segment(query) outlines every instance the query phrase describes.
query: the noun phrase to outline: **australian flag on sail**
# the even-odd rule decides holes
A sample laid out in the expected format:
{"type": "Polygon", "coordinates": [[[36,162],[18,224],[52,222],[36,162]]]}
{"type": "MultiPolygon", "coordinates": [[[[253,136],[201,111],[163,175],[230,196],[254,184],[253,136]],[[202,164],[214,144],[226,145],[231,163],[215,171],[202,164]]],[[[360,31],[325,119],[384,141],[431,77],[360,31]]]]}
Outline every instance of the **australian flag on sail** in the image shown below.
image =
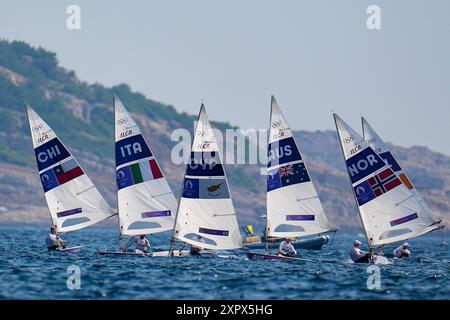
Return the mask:
{"type": "Polygon", "coordinates": [[[301,160],[302,158],[296,145],[293,137],[288,138],[274,142],[268,145],[268,168],[273,166],[290,162],[297,161],[301,160]]]}
{"type": "Polygon", "coordinates": [[[311,181],[311,180],[304,164],[305,163],[296,163],[294,164],[290,164],[268,172],[267,185],[267,191],[271,191],[279,188],[295,184],[307,182],[311,181]]]}
{"type": "Polygon", "coordinates": [[[115,146],[116,160],[116,167],[126,163],[137,160],[150,157],[152,156],[152,152],[151,152],[142,135],[140,134],[138,135],[132,136],[122,140],[118,141],[115,146]]]}
{"type": "Polygon", "coordinates": [[[79,164],[73,158],[59,165],[40,174],[40,179],[45,193],[46,192],[54,188],[74,179],[84,174],[83,170],[77,165],[79,164]]]}
{"type": "Polygon", "coordinates": [[[70,157],[70,152],[66,149],[58,138],[55,138],[36,148],[35,149],[35,155],[39,171],[41,171],[48,167],[69,157],[70,157]]]}
{"type": "Polygon", "coordinates": [[[400,180],[396,175],[391,168],[387,168],[378,174],[364,182],[354,187],[356,198],[357,196],[358,204],[361,206],[402,184],[400,180]]]}

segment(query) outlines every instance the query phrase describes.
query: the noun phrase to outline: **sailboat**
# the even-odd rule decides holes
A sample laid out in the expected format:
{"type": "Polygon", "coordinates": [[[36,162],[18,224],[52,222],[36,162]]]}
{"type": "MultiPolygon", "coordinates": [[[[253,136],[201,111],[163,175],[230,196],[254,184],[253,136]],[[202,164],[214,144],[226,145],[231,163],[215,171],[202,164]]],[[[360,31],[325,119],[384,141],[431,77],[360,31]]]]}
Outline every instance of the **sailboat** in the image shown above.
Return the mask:
{"type": "Polygon", "coordinates": [[[268,245],[267,238],[275,239],[310,236],[337,231],[330,223],[325,213],[321,202],[303,158],[288,124],[273,95],[271,101],[271,110],[268,149],[267,188],[266,244],[266,254],[247,252],[248,258],[252,260],[265,260],[298,259],[274,255],[270,255],[267,249],[268,245]]]}
{"type": "Polygon", "coordinates": [[[394,243],[419,236],[442,227],[439,221],[433,221],[428,213],[424,208],[410,188],[400,179],[391,167],[369,145],[366,141],[336,114],[333,114],[342,151],[346,163],[348,175],[352,186],[353,192],[372,257],[372,262],[376,264],[389,263],[385,257],[373,255],[374,247],[394,243]]]}
{"type": "Polygon", "coordinates": [[[134,236],[154,234],[173,230],[175,213],[177,208],[177,201],[154,155],[142,134],[140,129],[117,95],[114,96],[115,130],[115,151],[118,213],[119,225],[119,235],[120,251],[106,252],[98,252],[103,255],[151,255],[146,253],[127,252],[124,242],[125,238],[134,236]]]}
{"type": "Polygon", "coordinates": [[[229,250],[242,248],[243,244],[230,192],[226,175],[215,136],[207,116],[204,104],[202,102],[192,144],[189,163],[186,169],[183,184],[183,188],[178,208],[169,254],[174,256],[173,248],[176,240],[205,249],[214,250],[229,250]]]}
{"type": "MultiPolygon", "coordinates": [[[[364,117],[362,119],[363,138],[368,144],[391,168],[402,182],[413,194],[417,202],[421,207],[421,217],[420,215],[421,223],[425,226],[433,226],[439,229],[445,226],[441,224],[441,220],[437,219],[429,208],[428,206],[405,172],[395,158],[385,142],[381,138],[364,117]]],[[[427,233],[436,229],[429,230],[429,227],[425,229],[427,233]]]]}
{"type": "MultiPolygon", "coordinates": [[[[57,233],[71,232],[82,229],[104,220],[115,214],[74,157],[46,122],[27,104],[26,109],[30,127],[38,170],[50,214],[52,225],[57,233]]],[[[81,246],[64,248],[59,251],[74,251],[81,246]]]]}

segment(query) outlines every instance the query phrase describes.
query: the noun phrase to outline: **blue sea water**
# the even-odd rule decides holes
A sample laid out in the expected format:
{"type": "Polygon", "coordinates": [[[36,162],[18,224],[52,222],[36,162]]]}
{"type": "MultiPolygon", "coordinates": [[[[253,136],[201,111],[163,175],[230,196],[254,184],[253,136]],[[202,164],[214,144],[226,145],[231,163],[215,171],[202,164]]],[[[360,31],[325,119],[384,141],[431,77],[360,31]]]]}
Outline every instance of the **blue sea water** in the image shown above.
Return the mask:
{"type": "MultiPolygon", "coordinates": [[[[332,244],[327,244],[321,252],[301,250],[300,255],[312,259],[324,259],[333,261],[324,263],[311,262],[303,263],[294,262],[248,261],[244,254],[239,254],[237,259],[205,258],[154,258],[132,257],[109,257],[96,254],[96,250],[117,249],[117,230],[113,228],[91,228],[66,235],[72,245],[83,245],[83,249],[77,254],[47,252],[44,240],[48,228],[36,226],[18,227],[0,226],[0,299],[232,299],[450,299],[450,257],[448,244],[441,245],[442,240],[440,232],[410,241],[413,257],[407,260],[393,260],[392,264],[381,267],[380,290],[367,289],[367,265],[356,265],[349,262],[347,252],[355,236],[338,233],[332,244]],[[69,290],[67,284],[67,268],[73,265],[80,267],[81,289],[69,290]]],[[[168,235],[151,237],[155,248],[167,249],[168,235]]]]}

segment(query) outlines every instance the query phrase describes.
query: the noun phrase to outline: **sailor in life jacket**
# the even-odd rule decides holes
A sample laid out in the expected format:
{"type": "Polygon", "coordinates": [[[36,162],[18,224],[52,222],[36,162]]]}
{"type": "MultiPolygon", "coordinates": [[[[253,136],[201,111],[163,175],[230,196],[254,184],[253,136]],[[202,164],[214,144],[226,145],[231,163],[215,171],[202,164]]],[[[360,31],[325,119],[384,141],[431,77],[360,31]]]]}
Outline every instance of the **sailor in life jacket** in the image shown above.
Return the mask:
{"type": "Polygon", "coordinates": [[[54,227],[52,227],[50,228],[50,232],[48,235],[46,239],[46,244],[49,251],[54,250],[56,250],[60,248],[65,248],[65,241],[60,238],[56,233],[56,231],[54,227]]]}
{"type": "Polygon", "coordinates": [[[298,255],[294,247],[291,243],[291,239],[289,238],[287,238],[280,244],[279,249],[279,255],[291,257],[298,255]]]}
{"type": "MultiPolygon", "coordinates": [[[[192,244],[190,248],[190,255],[197,256],[197,255],[201,255],[201,250],[203,249],[199,246],[195,245],[192,244]]],[[[196,241],[203,243],[205,243],[205,241],[202,236],[198,235],[197,236],[196,241]]]]}
{"type": "Polygon", "coordinates": [[[361,242],[359,240],[355,240],[354,243],[353,247],[350,251],[349,254],[351,258],[354,263],[369,263],[370,255],[370,254],[360,249],[361,242]]]}
{"type": "Polygon", "coordinates": [[[409,244],[406,242],[394,250],[394,256],[397,258],[406,258],[410,257],[411,253],[409,250],[409,244]]]}
{"type": "Polygon", "coordinates": [[[148,253],[150,249],[150,244],[149,240],[144,236],[146,235],[140,235],[138,239],[136,241],[136,245],[135,252],[138,253],[148,253]]]}

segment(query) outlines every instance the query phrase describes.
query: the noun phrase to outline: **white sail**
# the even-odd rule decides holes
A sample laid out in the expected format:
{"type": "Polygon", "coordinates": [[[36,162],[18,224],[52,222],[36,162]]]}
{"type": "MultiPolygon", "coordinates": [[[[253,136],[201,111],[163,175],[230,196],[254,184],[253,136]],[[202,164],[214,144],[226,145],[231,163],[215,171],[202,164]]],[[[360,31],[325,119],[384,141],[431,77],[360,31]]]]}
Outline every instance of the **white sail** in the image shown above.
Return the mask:
{"type": "Polygon", "coordinates": [[[267,175],[267,236],[272,237],[298,237],[318,234],[335,230],[331,225],[325,213],[317,192],[311,179],[307,168],[296,143],[291,130],[273,95],[271,101],[271,114],[268,151],[269,161],[267,175]]]}
{"type": "Polygon", "coordinates": [[[159,166],[155,157],[145,140],[138,126],[115,94],[114,98],[115,114],[115,129],[117,192],[119,223],[121,235],[132,236],[156,233],[172,230],[174,225],[174,217],[177,207],[177,201],[159,166]]]}
{"type": "Polygon", "coordinates": [[[334,113],[334,118],[348,173],[352,186],[354,194],[368,242],[371,247],[396,242],[415,237],[441,227],[429,218],[428,214],[423,215],[423,208],[409,188],[405,186],[388,164],[371,148],[363,138],[350,127],[338,116],[334,113]]]}
{"type": "Polygon", "coordinates": [[[417,202],[421,203],[422,209],[422,219],[427,220],[429,224],[434,222],[439,223],[440,221],[435,217],[422,197],[400,165],[395,158],[385,142],[381,138],[363,116],[362,118],[363,136],[365,140],[380,157],[387,163],[400,179],[407,188],[410,189],[416,198],[417,202]]]}
{"type": "Polygon", "coordinates": [[[174,235],[176,239],[207,249],[219,249],[223,250],[241,248],[243,244],[237,221],[236,215],[229,191],[227,178],[224,170],[215,136],[208,120],[204,105],[202,103],[191,149],[190,162],[187,167],[183,183],[183,189],[178,210],[174,235]]]}
{"type": "Polygon", "coordinates": [[[34,150],[41,181],[50,213],[53,225],[58,232],[67,232],[81,229],[94,224],[107,218],[114,214],[102,196],[87,175],[82,169],[76,160],[48,125],[28,104],[26,107],[33,143],[34,150]]]}

